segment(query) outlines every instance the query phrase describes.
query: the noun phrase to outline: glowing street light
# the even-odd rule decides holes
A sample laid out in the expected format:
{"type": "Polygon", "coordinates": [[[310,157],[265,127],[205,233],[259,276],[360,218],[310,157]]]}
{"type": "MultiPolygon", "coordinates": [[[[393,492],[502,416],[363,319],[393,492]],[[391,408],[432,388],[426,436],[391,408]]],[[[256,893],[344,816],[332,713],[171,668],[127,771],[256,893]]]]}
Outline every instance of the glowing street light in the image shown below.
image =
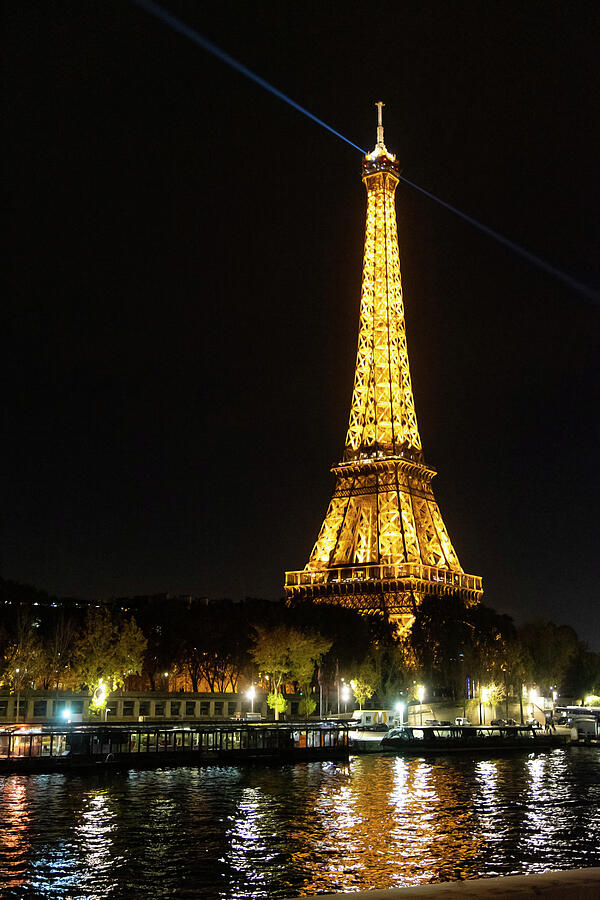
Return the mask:
{"type": "Polygon", "coordinates": [[[93,693],[93,706],[100,714],[102,719],[102,710],[104,707],[104,719],[106,722],[106,710],[105,705],[107,694],[107,689],[102,678],[93,693]]]}
{"type": "Polygon", "coordinates": [[[423,718],[423,701],[425,697],[425,685],[418,685],[416,691],[417,697],[419,701],[420,707],[420,723],[422,726],[423,718]]]}
{"type": "Polygon", "coordinates": [[[346,713],[347,702],[350,700],[351,693],[349,685],[343,683],[341,690],[341,698],[344,704],[344,713],[346,713]]]}
{"type": "Polygon", "coordinates": [[[395,709],[398,715],[399,719],[399,724],[402,725],[403,723],[403,717],[405,705],[403,702],[399,701],[395,704],[395,709]]]}
{"type": "Polygon", "coordinates": [[[482,687],[480,691],[480,702],[479,706],[480,718],[480,724],[482,724],[482,703],[483,705],[483,724],[486,725],[486,713],[485,706],[489,699],[490,693],[488,687],[482,687]]]}
{"type": "Polygon", "coordinates": [[[246,695],[251,702],[251,712],[254,712],[254,702],[256,691],[255,686],[252,684],[248,690],[246,694],[246,695]]]}
{"type": "Polygon", "coordinates": [[[530,709],[531,717],[534,718],[535,716],[535,708],[536,702],[538,698],[538,693],[536,688],[532,687],[529,691],[530,709]]]}
{"type": "Polygon", "coordinates": [[[101,680],[93,695],[94,699],[98,705],[102,705],[106,698],[106,687],[103,681],[101,680]]]}

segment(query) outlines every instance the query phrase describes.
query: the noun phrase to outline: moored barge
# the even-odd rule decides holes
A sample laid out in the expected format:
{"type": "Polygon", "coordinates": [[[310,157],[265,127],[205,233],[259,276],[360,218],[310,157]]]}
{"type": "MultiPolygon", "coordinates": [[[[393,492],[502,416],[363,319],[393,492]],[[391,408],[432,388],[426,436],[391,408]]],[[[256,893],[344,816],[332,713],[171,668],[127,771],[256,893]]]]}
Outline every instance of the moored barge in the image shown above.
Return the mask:
{"type": "Polygon", "coordinates": [[[348,758],[348,728],[344,722],[328,721],[324,722],[244,723],[210,723],[185,726],[173,723],[125,725],[84,725],[65,727],[26,725],[7,727],[0,731],[0,773],[52,772],[87,769],[148,768],[166,765],[191,765],[217,763],[260,762],[283,762],[320,759],[329,760],[348,758]]]}
{"type": "Polygon", "coordinates": [[[391,729],[381,740],[381,749],[409,755],[432,755],[452,753],[468,753],[518,751],[532,751],[563,747],[569,742],[569,734],[546,732],[527,726],[412,726],[404,725],[391,729]]]}

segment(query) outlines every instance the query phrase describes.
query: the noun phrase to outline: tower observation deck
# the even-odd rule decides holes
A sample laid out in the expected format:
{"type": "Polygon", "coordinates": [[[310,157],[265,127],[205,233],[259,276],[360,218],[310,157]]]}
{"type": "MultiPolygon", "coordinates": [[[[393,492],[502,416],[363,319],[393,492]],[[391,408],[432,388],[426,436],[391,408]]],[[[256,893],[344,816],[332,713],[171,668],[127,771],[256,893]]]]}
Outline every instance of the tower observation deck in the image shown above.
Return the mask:
{"type": "Polygon", "coordinates": [[[436,471],[426,464],[419,435],[408,360],[394,197],[399,178],[397,158],[387,150],[383,138],[382,103],[378,103],[377,144],[363,159],[362,179],[367,191],[366,228],[357,356],[352,401],[343,459],[331,469],[336,478],[334,493],[307,565],[302,571],[286,571],[285,588],[288,601],[305,599],[343,605],[367,613],[382,613],[396,622],[401,629],[409,626],[419,601],[427,594],[460,593],[468,603],[477,603],[483,594],[481,577],[464,573],[449,537],[430,485],[436,471]]]}

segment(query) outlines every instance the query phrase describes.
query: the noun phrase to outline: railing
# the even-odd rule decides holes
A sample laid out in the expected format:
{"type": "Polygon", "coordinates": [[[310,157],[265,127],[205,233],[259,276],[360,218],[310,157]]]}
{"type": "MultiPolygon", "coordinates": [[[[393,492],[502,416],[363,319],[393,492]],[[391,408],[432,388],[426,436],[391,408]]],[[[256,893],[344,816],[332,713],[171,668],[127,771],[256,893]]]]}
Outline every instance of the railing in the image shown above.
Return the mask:
{"type": "Polygon", "coordinates": [[[465,590],[482,591],[482,577],[455,572],[442,568],[414,563],[403,564],[389,565],[370,564],[358,566],[333,568],[320,570],[305,570],[286,573],[285,587],[296,588],[362,581],[404,581],[413,580],[446,585],[465,590]]]}

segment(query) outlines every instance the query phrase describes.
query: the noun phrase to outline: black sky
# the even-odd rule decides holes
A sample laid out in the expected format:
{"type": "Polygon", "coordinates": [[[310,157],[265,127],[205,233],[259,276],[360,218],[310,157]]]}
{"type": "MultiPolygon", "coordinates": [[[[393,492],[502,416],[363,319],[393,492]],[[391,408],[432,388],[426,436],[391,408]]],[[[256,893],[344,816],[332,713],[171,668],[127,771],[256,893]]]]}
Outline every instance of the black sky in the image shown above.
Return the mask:
{"type": "MultiPolygon", "coordinates": [[[[237,597],[281,595],[283,571],[304,566],[333,489],[329,468],[341,455],[349,410],[357,336],[365,204],[358,152],[127,2],[11,3],[5,16],[8,261],[4,448],[8,457],[4,510],[3,575],[55,592],[90,597],[161,592],[237,597]]],[[[375,100],[385,100],[386,144],[398,155],[407,177],[600,290],[598,4],[577,2],[207,3],[167,0],[171,11],[362,147],[375,145],[375,100]]],[[[484,576],[487,602],[520,620],[542,616],[569,623],[600,649],[598,518],[598,348],[600,306],[534,268],[410,188],[399,185],[397,207],[409,350],[418,418],[427,460],[438,468],[435,494],[464,569],[484,576]]]]}

